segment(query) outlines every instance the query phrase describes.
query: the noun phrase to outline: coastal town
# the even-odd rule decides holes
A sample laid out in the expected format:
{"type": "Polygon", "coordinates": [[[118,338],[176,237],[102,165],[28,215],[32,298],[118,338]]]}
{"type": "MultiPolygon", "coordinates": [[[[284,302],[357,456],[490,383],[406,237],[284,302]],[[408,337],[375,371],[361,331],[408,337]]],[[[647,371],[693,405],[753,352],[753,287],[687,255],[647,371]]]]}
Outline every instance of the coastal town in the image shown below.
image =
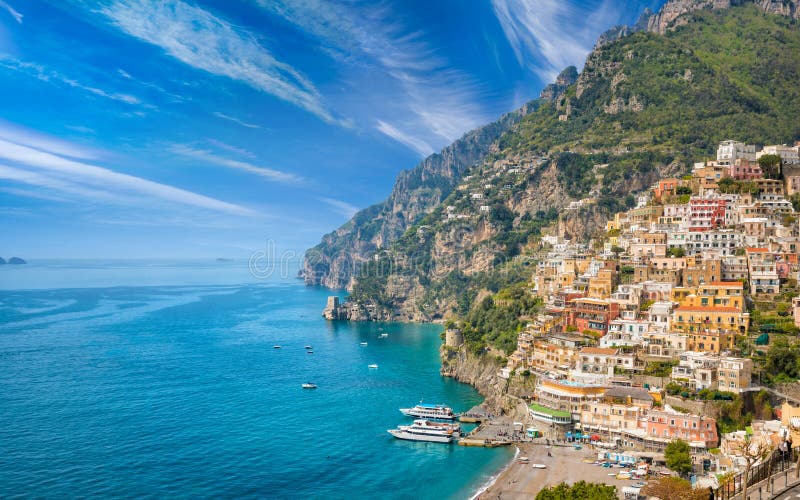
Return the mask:
{"type": "MultiPolygon", "coordinates": [[[[609,219],[602,236],[584,244],[545,234],[526,292],[542,303],[541,313],[529,317],[499,375],[503,379],[521,375],[536,382],[521,395],[528,408],[528,437],[546,437],[548,442],[590,447],[604,457],[623,454],[631,464],[666,465],[665,451],[676,439],[687,443],[693,463],[681,474],[692,479],[695,486],[719,491],[778,454],[786,461],[794,443],[800,443],[800,395],[780,394],[772,382],[782,380],[768,356],[800,328],[800,299],[798,292],[800,232],[796,208],[800,190],[800,146],[770,145],[762,148],[734,141],[720,143],[715,158],[694,164],[690,176],[661,179],[636,199],[635,206],[609,219]]],[[[457,324],[446,331],[445,348],[457,348],[466,342],[457,324]]],[[[627,498],[637,498],[643,482],[623,489],[627,498]]],[[[625,479],[641,480],[642,475],[626,475],[625,479]]],[[[592,204],[591,198],[572,205],[592,204]]],[[[732,491],[743,487],[740,478],[732,491]]]]}

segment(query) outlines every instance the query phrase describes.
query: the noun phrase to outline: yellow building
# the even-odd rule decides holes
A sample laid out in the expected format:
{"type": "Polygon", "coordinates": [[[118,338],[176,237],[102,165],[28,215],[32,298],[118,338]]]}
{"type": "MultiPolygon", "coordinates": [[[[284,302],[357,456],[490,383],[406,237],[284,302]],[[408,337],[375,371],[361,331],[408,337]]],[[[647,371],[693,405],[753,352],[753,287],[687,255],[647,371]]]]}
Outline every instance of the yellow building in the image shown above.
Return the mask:
{"type": "Polygon", "coordinates": [[[588,285],[588,297],[592,298],[605,299],[610,297],[614,287],[613,279],[614,275],[614,271],[607,269],[601,269],[596,277],[590,277],[588,285]]]}
{"type": "Polygon", "coordinates": [[[734,347],[737,336],[747,334],[749,323],[749,314],[741,312],[740,308],[732,307],[680,306],[673,311],[672,328],[676,331],[687,334],[687,348],[694,351],[718,353],[723,350],[730,349],[734,347]]]}

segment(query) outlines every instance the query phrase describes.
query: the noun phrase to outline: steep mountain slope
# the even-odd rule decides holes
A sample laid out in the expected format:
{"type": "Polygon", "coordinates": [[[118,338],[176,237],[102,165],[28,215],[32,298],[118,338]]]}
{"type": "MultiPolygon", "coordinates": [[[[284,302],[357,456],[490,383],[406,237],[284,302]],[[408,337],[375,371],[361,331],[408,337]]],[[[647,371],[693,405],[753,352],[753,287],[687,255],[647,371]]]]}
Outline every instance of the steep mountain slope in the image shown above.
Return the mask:
{"type": "Polygon", "coordinates": [[[576,85],[568,90],[558,103],[544,106],[521,121],[515,131],[500,140],[501,151],[511,152],[535,148],[542,150],[569,150],[578,152],[641,150],[668,152],[685,157],[709,154],[719,141],[732,137],[751,142],[777,142],[791,139],[799,134],[800,88],[794,83],[800,75],[800,42],[796,21],[776,15],[764,14],[753,4],[729,9],[696,11],[685,15],[681,25],[663,35],[647,32],[639,32],[605,45],[591,53],[576,85]]]}
{"type": "Polygon", "coordinates": [[[323,236],[321,243],[305,253],[303,276],[307,285],[321,285],[335,289],[348,287],[358,266],[373,255],[378,250],[386,247],[437,205],[448,195],[467,169],[477,162],[481,162],[490,151],[498,138],[515,124],[525,115],[538,106],[538,102],[534,101],[492,123],[467,133],[463,137],[441,151],[428,157],[414,168],[400,173],[388,199],[359,212],[347,223],[335,231],[323,236]]]}
{"type": "MultiPolygon", "coordinates": [[[[342,229],[368,245],[347,246],[354,240],[339,239],[342,262],[356,254],[358,278],[352,282],[352,301],[335,316],[360,319],[433,320],[465,315],[482,296],[527,277],[543,231],[581,239],[603,230],[602,223],[609,214],[635,203],[635,195],[660,177],[685,173],[691,162],[713,154],[719,141],[732,138],[757,143],[786,143],[800,138],[800,31],[794,18],[796,2],[747,2],[731,8],[728,1],[680,0],[669,3],[647,23],[651,31],[644,31],[642,21],[626,36],[609,35],[593,50],[576,82],[567,84],[562,80],[544,90],[541,100],[490,145],[485,159],[448,177],[451,188],[423,200],[424,210],[414,211],[416,221],[385,226],[393,208],[414,207],[413,193],[404,196],[400,179],[392,198],[403,200],[403,206],[384,204],[342,229]],[[361,234],[374,217],[395,239],[373,237],[380,232],[361,234]],[[787,7],[780,15],[769,13],[777,3],[787,7]]],[[[327,264],[329,278],[340,271],[327,264]]],[[[355,265],[344,275],[351,279],[355,265]]],[[[561,76],[575,78],[570,70],[561,76]]]]}

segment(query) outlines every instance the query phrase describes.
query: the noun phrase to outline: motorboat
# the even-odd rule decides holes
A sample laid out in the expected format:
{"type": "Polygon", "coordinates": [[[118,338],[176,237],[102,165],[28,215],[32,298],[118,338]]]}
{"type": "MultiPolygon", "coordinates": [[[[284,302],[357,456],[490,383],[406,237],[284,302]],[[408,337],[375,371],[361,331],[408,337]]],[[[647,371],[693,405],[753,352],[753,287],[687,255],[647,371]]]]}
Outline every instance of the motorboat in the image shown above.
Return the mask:
{"type": "Polygon", "coordinates": [[[316,389],[317,387],[317,385],[313,383],[307,382],[308,383],[303,383],[302,386],[303,389],[316,389]]]}
{"type": "Polygon", "coordinates": [[[378,368],[378,364],[370,364],[369,363],[368,368],[372,369],[376,369],[378,368]]]}
{"type": "Polygon", "coordinates": [[[387,338],[389,335],[386,333],[382,333],[377,337],[380,338],[387,338]]]}
{"type": "Polygon", "coordinates": [[[366,346],[369,344],[366,342],[360,342],[360,345],[362,346],[366,346]]]}
{"type": "Polygon", "coordinates": [[[282,346],[280,345],[274,345],[273,348],[276,349],[281,349],[282,346]]]}
{"type": "Polygon", "coordinates": [[[310,350],[314,348],[310,345],[307,345],[303,347],[307,350],[310,350]]]}
{"type": "Polygon", "coordinates": [[[537,469],[546,469],[547,467],[545,464],[535,463],[531,465],[532,468],[537,469]]]}

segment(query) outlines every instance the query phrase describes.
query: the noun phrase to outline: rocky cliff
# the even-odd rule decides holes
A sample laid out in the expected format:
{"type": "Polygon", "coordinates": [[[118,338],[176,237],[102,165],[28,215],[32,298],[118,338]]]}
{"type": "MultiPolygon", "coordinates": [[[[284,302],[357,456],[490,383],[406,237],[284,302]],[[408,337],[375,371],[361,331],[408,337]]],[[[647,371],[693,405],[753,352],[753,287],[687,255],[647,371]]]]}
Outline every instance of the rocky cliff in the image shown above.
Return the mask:
{"type": "Polygon", "coordinates": [[[785,16],[795,19],[800,19],[799,0],[669,0],[660,10],[649,19],[647,26],[647,30],[655,33],[664,34],[669,30],[688,23],[690,19],[687,14],[705,9],[728,9],[736,5],[754,4],[765,13],[785,16]]]}
{"type": "Polygon", "coordinates": [[[414,168],[400,173],[389,197],[386,201],[361,211],[342,227],[324,236],[321,243],[306,252],[302,274],[307,285],[322,285],[333,289],[349,288],[359,266],[370,258],[378,251],[387,247],[451,193],[453,188],[470,167],[480,162],[493,151],[496,140],[529,112],[538,107],[538,103],[533,101],[485,126],[469,132],[439,153],[429,156],[414,168]]]}
{"type": "Polygon", "coordinates": [[[471,385],[477,389],[480,394],[486,398],[484,404],[492,413],[509,415],[516,421],[527,421],[529,415],[526,404],[520,397],[524,394],[530,394],[535,386],[535,380],[533,376],[514,375],[507,379],[500,376],[501,366],[491,353],[478,356],[471,353],[464,347],[456,348],[442,346],[440,353],[442,364],[440,374],[471,385]]]}

